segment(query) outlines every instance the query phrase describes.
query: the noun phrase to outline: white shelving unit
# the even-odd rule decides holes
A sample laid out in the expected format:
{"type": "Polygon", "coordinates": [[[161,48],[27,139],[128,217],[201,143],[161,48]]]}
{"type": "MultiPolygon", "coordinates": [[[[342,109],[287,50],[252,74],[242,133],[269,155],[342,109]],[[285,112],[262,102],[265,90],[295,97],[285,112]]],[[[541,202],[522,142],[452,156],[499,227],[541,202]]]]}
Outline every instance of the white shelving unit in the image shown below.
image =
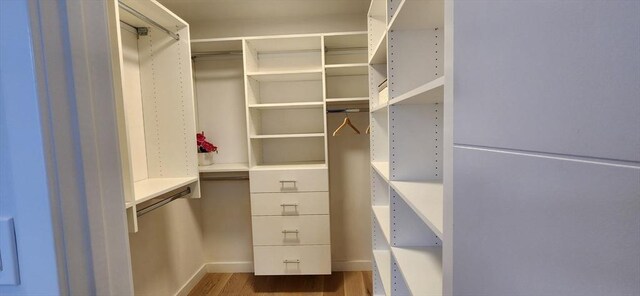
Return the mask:
{"type": "Polygon", "coordinates": [[[445,235],[443,201],[443,184],[448,181],[443,178],[443,154],[452,152],[444,150],[444,92],[445,88],[444,69],[444,1],[402,0],[373,0],[368,13],[369,43],[369,87],[371,119],[371,144],[373,235],[373,250],[377,270],[374,276],[374,290],[377,295],[443,295],[443,258],[442,253],[445,235]],[[388,99],[382,99],[379,87],[386,80],[388,99]],[[389,273],[381,271],[381,266],[390,266],[389,273]],[[389,257],[380,255],[388,251],[389,257]]]}
{"type": "Polygon", "coordinates": [[[190,64],[189,25],[157,2],[148,0],[140,1],[124,0],[112,2],[115,6],[118,42],[113,45],[113,50],[118,53],[119,61],[114,71],[117,83],[114,88],[121,100],[116,101],[118,120],[126,205],[130,232],[137,232],[137,213],[142,208],[146,208],[142,204],[156,198],[167,198],[178,191],[189,192],[185,197],[200,198],[196,150],[193,141],[196,131],[194,98],[192,88],[192,70],[190,64]],[[148,34],[138,34],[138,28],[148,28],[148,34]],[[151,22],[140,15],[152,18],[151,22]],[[159,27],[169,28],[167,32],[159,27]]]}

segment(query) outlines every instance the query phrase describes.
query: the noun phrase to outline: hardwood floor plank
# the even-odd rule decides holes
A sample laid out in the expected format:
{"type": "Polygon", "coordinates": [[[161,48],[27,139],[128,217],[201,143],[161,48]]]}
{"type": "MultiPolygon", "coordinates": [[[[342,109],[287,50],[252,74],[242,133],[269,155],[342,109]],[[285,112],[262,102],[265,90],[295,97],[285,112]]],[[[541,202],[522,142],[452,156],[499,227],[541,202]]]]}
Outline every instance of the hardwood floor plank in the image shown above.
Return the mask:
{"type": "Polygon", "coordinates": [[[345,296],[362,296],[366,295],[366,289],[364,285],[363,274],[358,271],[349,271],[344,273],[344,284],[345,296]]]}
{"type": "Polygon", "coordinates": [[[363,276],[363,280],[366,290],[367,294],[365,294],[370,296],[374,294],[373,290],[373,286],[372,271],[362,271],[363,276]]]}
{"type": "Polygon", "coordinates": [[[248,273],[234,273],[228,281],[226,285],[218,295],[242,295],[238,293],[244,289],[244,287],[253,275],[254,274],[248,273]]]}
{"type": "Polygon", "coordinates": [[[323,280],[323,296],[345,296],[344,289],[344,276],[343,272],[334,272],[330,275],[322,276],[323,280]]]}
{"type": "Polygon", "coordinates": [[[219,273],[215,274],[211,273],[204,276],[196,286],[192,289],[188,295],[191,296],[217,295],[219,294],[226,284],[230,278],[232,274],[221,274],[219,273]]]}

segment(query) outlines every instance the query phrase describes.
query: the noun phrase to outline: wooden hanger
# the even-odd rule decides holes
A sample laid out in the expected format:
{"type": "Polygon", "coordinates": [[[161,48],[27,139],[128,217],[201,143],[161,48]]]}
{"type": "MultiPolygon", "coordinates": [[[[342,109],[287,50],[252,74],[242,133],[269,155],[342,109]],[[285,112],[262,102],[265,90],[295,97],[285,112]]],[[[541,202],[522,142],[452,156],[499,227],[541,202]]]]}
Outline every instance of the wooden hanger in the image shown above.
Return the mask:
{"type": "Polygon", "coordinates": [[[371,126],[369,125],[366,130],[365,132],[366,134],[370,134],[371,126]]]}
{"type": "Polygon", "coordinates": [[[342,124],[334,131],[333,136],[337,136],[335,135],[346,125],[350,126],[357,134],[361,134],[359,130],[352,124],[348,116],[349,115],[345,113],[345,118],[342,124]]]}

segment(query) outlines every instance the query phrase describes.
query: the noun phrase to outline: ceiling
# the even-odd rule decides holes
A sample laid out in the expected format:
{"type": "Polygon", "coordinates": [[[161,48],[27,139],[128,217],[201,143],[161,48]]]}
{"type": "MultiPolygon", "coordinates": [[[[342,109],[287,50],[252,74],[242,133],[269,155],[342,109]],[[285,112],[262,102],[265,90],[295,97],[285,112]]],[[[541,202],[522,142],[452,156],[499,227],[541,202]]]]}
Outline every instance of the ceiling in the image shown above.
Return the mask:
{"type": "Polygon", "coordinates": [[[353,14],[365,16],[371,0],[157,0],[161,3],[189,23],[238,19],[294,18],[298,19],[320,17],[327,15],[338,15],[353,14]]]}

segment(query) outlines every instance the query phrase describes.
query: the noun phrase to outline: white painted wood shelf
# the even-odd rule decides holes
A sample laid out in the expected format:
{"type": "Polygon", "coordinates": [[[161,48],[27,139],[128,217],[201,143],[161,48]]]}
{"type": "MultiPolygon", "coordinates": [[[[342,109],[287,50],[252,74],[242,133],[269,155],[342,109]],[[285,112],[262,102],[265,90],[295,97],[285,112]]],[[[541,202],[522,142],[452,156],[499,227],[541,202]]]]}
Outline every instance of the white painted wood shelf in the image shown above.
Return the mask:
{"type": "Polygon", "coordinates": [[[424,296],[435,295],[442,295],[442,247],[404,247],[402,248],[392,247],[392,253],[399,267],[401,273],[411,294],[424,296]]]}
{"type": "Polygon", "coordinates": [[[303,70],[288,70],[272,71],[250,72],[247,73],[247,76],[252,79],[263,82],[288,81],[305,81],[322,80],[322,69],[307,69],[303,70]]]}
{"type": "Polygon", "coordinates": [[[390,230],[390,211],[389,206],[372,206],[372,208],[375,218],[379,225],[385,237],[387,243],[389,246],[391,241],[390,230]]]}
{"type": "Polygon", "coordinates": [[[442,181],[436,180],[430,181],[391,181],[390,185],[413,210],[438,237],[442,237],[443,229],[443,186],[442,181]]]}
{"type": "Polygon", "coordinates": [[[368,75],[368,63],[353,63],[351,64],[339,64],[325,65],[325,71],[327,76],[343,76],[364,75],[368,75]]]}
{"type": "Polygon", "coordinates": [[[216,163],[211,165],[205,166],[199,166],[199,173],[208,173],[229,172],[245,172],[249,170],[249,166],[248,163],[224,163],[222,164],[216,163]]]}
{"type": "Polygon", "coordinates": [[[444,98],[444,84],[445,78],[444,76],[431,81],[430,81],[397,97],[389,101],[389,105],[414,104],[425,104],[442,103],[444,98]]]}
{"type": "Polygon", "coordinates": [[[186,186],[198,181],[198,177],[185,177],[183,178],[151,178],[138,181],[134,183],[135,200],[126,204],[127,208],[147,201],[160,196],[178,188],[186,186]]]}
{"type": "Polygon", "coordinates": [[[388,162],[378,161],[373,161],[375,162],[371,162],[371,165],[374,170],[387,182],[389,182],[389,164],[388,162]]]}
{"type": "Polygon", "coordinates": [[[283,103],[279,103],[257,104],[252,104],[248,106],[251,109],[267,110],[272,109],[299,109],[316,108],[320,108],[325,104],[321,101],[316,102],[303,102],[283,103]]]}
{"type": "Polygon", "coordinates": [[[325,133],[306,133],[302,134],[284,134],[262,135],[251,135],[250,138],[253,139],[274,139],[295,138],[309,138],[320,137],[324,137],[325,133]]]}
{"type": "Polygon", "coordinates": [[[369,64],[383,64],[387,62],[387,35],[386,31],[385,31],[376,44],[371,57],[369,60],[369,64]]]}
{"type": "Polygon", "coordinates": [[[386,295],[391,295],[391,254],[389,250],[374,250],[373,254],[378,273],[381,279],[382,285],[386,295]]]}
{"type": "Polygon", "coordinates": [[[359,103],[368,103],[369,101],[369,97],[355,97],[353,98],[328,98],[324,101],[328,104],[340,104],[359,103]]]}
{"type": "Polygon", "coordinates": [[[402,0],[388,25],[388,30],[404,30],[427,29],[436,28],[442,25],[444,21],[444,1],[440,0],[431,1],[419,0],[402,0]]]}
{"type": "Polygon", "coordinates": [[[388,104],[386,103],[381,103],[371,108],[371,110],[369,111],[374,112],[385,111],[385,113],[388,107],[388,104]]]}
{"type": "Polygon", "coordinates": [[[251,167],[251,170],[259,170],[263,171],[270,170],[290,170],[313,169],[327,169],[328,167],[326,163],[322,162],[300,162],[298,163],[272,164],[266,164],[258,165],[251,167]]]}

